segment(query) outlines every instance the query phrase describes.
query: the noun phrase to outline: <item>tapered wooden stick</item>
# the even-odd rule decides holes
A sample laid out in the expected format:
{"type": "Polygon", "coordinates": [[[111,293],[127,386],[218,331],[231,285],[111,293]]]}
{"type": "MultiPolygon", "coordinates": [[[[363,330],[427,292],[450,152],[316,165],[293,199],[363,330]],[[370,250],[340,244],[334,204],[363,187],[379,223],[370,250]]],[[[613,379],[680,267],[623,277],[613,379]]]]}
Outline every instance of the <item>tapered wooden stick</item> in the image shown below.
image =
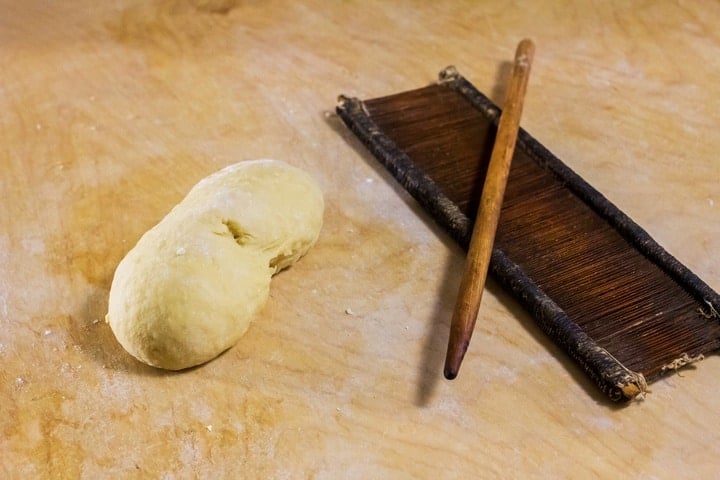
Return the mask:
{"type": "Polygon", "coordinates": [[[452,318],[444,374],[447,379],[454,379],[457,375],[471,338],[476,321],[487,275],[506,185],[517,138],[524,99],[535,48],[531,40],[524,39],[518,45],[505,104],[499,121],[497,133],[478,209],[457,301],[452,318]]]}

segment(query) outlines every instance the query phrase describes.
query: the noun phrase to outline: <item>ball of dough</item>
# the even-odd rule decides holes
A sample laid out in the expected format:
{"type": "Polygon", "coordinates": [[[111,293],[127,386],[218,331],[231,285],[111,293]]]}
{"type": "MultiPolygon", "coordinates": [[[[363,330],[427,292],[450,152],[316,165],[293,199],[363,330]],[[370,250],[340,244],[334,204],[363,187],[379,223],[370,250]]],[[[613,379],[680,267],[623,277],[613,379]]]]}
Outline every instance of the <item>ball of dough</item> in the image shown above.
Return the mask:
{"type": "Polygon", "coordinates": [[[200,181],[168,215],[144,235],[118,266],[111,287],[106,319],[120,344],[136,358],[152,366],[173,370],[183,369],[209,361],[236,343],[247,329],[251,320],[267,301],[272,274],[295,263],[317,240],[322,224],[324,204],[320,189],[308,174],[283,162],[272,160],[253,160],[232,165],[200,181]]]}

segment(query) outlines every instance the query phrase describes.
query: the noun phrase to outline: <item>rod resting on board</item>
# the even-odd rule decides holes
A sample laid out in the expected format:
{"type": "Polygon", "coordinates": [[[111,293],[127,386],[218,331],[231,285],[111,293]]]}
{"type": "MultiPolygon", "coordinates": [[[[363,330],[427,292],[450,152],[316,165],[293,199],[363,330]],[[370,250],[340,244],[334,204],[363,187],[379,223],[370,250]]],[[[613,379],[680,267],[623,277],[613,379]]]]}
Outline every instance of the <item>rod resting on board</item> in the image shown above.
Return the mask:
{"type": "Polygon", "coordinates": [[[493,148],[472,234],[458,296],[451,321],[450,334],[444,370],[444,374],[447,379],[454,379],[457,375],[470,341],[476,321],[486,280],[506,185],[517,138],[524,99],[535,48],[532,40],[524,39],[518,44],[505,103],[499,122],[495,143],[493,148]]]}

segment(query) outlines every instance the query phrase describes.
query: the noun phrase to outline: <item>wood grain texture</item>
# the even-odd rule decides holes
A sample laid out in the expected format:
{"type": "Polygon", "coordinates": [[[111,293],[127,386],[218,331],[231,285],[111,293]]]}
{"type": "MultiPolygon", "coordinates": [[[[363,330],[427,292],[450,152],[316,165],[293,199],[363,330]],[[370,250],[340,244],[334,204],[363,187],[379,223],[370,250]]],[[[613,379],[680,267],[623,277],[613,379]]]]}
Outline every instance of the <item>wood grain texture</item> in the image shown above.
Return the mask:
{"type": "Polygon", "coordinates": [[[617,409],[609,405],[513,302],[492,284],[483,301],[488,315],[464,361],[463,375],[451,384],[441,380],[447,325],[459,281],[461,254],[330,113],[339,92],[370,98],[432,82],[439,68],[452,64],[497,102],[507,70],[502,63],[518,37],[532,37],[544,54],[533,63],[533,94],[525,103],[523,126],[618,205],[717,291],[720,286],[719,172],[720,50],[720,6],[710,2],[525,2],[521,4],[414,2],[231,2],[229,11],[182,0],[81,2],[0,1],[0,199],[0,449],[0,476],[7,478],[455,478],[608,478],[713,477],[719,452],[718,358],[652,385],[652,400],[617,409]],[[274,156],[306,169],[320,181],[329,208],[318,246],[295,267],[274,279],[271,302],[236,347],[204,367],[179,374],[161,373],[134,362],[117,344],[102,320],[113,270],[126,251],[203,176],[236,160],[274,156]]]}

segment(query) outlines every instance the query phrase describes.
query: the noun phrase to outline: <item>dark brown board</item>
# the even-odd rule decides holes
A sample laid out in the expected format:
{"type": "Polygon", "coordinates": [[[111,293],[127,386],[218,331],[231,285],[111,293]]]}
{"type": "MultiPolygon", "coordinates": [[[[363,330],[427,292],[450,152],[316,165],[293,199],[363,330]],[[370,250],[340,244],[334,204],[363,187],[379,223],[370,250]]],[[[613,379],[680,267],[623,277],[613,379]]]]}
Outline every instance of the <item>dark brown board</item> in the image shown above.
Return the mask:
{"type": "MultiPolygon", "coordinates": [[[[521,130],[507,187],[491,265],[491,273],[531,313],[544,332],[560,345],[613,401],[627,400],[646,391],[646,385],[668,372],[720,347],[719,295],[660,246],[646,232],[526,132],[521,130]]],[[[343,121],[445,230],[466,249],[493,142],[500,110],[451,67],[440,73],[440,82],[420,89],[364,101],[341,96],[337,110],[343,121]]]]}

